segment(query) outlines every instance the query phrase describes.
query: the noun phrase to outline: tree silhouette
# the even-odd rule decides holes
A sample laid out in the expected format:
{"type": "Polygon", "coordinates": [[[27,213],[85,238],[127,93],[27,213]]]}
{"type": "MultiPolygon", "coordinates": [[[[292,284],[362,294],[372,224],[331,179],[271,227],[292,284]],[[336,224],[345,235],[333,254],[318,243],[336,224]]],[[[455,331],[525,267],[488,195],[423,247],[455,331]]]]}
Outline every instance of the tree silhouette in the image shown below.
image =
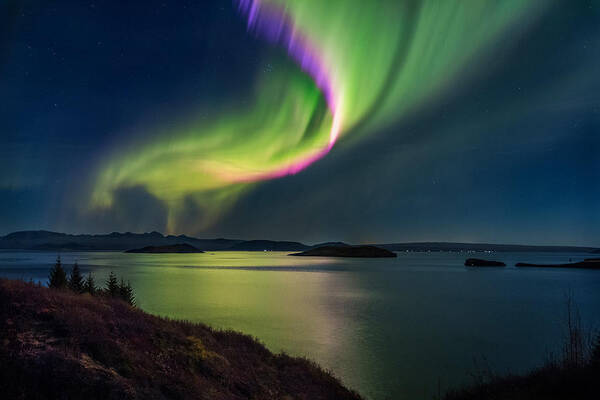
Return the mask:
{"type": "Polygon", "coordinates": [[[109,296],[114,297],[119,297],[120,295],[119,285],[117,279],[117,278],[113,271],[111,271],[108,278],[106,282],[106,292],[109,296]]]}
{"type": "Polygon", "coordinates": [[[135,306],[135,298],[134,293],[129,281],[125,284],[123,279],[121,277],[121,281],[119,287],[119,295],[121,299],[122,299],[132,306],[135,306]]]}
{"type": "Polygon", "coordinates": [[[61,289],[66,288],[68,283],[66,273],[62,266],[61,260],[60,256],[58,256],[55,264],[50,271],[48,285],[48,287],[52,288],[61,289]]]}
{"type": "Polygon", "coordinates": [[[91,272],[89,272],[83,284],[83,291],[84,293],[88,293],[92,295],[95,295],[97,290],[94,278],[91,272]]]}
{"type": "Polygon", "coordinates": [[[80,269],[77,262],[75,262],[69,276],[68,285],[71,290],[77,293],[83,293],[84,289],[84,284],[80,269]]]}

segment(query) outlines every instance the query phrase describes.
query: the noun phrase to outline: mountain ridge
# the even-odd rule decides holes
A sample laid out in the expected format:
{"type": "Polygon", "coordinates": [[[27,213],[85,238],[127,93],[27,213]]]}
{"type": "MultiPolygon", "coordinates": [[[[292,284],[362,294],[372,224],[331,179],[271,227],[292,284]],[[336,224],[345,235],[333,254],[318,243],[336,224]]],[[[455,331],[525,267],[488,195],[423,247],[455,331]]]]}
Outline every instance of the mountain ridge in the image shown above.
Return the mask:
{"type": "MultiPolygon", "coordinates": [[[[106,234],[71,234],[42,230],[33,231],[16,231],[0,237],[0,249],[55,251],[121,251],[148,246],[160,246],[180,244],[188,244],[204,251],[219,251],[223,250],[238,251],[302,251],[330,244],[349,245],[341,242],[328,242],[310,245],[294,241],[228,239],[224,238],[206,239],[197,238],[185,235],[165,235],[156,231],[141,233],[123,232],[113,232],[106,234]]],[[[564,246],[528,245],[448,242],[408,242],[402,243],[364,244],[380,247],[387,250],[399,252],[450,251],[473,251],[518,252],[578,252],[587,253],[600,252],[600,248],[588,246],[564,246]]]]}

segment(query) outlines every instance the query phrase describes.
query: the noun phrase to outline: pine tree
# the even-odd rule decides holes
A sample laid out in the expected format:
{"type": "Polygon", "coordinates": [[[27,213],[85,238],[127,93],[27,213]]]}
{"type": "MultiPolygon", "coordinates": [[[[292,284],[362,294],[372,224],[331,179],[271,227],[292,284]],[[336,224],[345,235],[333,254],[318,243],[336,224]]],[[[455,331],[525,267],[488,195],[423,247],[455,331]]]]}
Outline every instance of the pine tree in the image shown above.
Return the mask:
{"type": "Polygon", "coordinates": [[[135,306],[135,298],[134,293],[129,281],[125,284],[123,279],[122,278],[119,287],[119,295],[121,299],[125,301],[132,306],[135,306]]]}
{"type": "Polygon", "coordinates": [[[106,286],[105,293],[111,297],[118,297],[120,293],[119,288],[118,282],[116,276],[113,271],[111,271],[108,278],[106,282],[106,286]]]}
{"type": "Polygon", "coordinates": [[[68,285],[70,289],[76,293],[83,293],[84,289],[83,286],[84,284],[82,276],[77,262],[75,262],[71,271],[69,278],[68,285]]]}
{"type": "Polygon", "coordinates": [[[66,288],[68,283],[67,280],[67,276],[65,271],[62,266],[60,256],[58,256],[55,264],[51,270],[49,276],[48,287],[52,288],[61,289],[66,288]]]}
{"type": "Polygon", "coordinates": [[[83,284],[83,291],[84,293],[88,293],[92,295],[95,295],[97,290],[94,278],[91,272],[90,272],[85,280],[83,284]]]}
{"type": "Polygon", "coordinates": [[[131,306],[136,307],[136,304],[135,293],[129,281],[128,282],[126,288],[126,294],[127,292],[126,299],[125,299],[131,306]]]}

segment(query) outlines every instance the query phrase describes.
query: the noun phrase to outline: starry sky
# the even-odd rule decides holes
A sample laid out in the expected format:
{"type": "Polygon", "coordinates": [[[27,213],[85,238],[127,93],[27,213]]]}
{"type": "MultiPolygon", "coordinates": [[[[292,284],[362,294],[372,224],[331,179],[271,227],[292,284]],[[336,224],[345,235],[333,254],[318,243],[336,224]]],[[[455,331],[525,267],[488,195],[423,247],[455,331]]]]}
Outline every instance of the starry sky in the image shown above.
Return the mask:
{"type": "Polygon", "coordinates": [[[592,1],[522,0],[441,2],[434,0],[331,0],[135,1],[131,2],[3,0],[0,9],[0,234],[27,229],[45,229],[73,233],[101,233],[115,231],[182,233],[203,237],[260,238],[314,242],[333,240],[356,242],[452,241],[600,246],[600,2],[592,1]]]}

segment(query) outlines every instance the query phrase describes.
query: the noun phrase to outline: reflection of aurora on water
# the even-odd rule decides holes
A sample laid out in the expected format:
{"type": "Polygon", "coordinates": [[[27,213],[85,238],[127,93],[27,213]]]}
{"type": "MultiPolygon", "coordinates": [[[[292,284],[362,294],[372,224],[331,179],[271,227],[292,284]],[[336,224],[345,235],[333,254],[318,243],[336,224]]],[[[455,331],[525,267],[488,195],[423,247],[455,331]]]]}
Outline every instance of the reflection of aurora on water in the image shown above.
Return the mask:
{"type": "Polygon", "coordinates": [[[341,137],[360,138],[396,121],[444,93],[466,65],[473,66],[488,47],[503,39],[509,39],[510,28],[527,22],[541,10],[541,1],[524,2],[519,0],[490,1],[470,0],[460,2],[418,1],[387,1],[333,0],[329,1],[239,0],[235,4],[246,20],[248,31],[283,51],[296,66],[273,72],[268,79],[258,79],[252,106],[243,110],[230,110],[208,124],[193,122],[154,136],[143,144],[118,150],[102,164],[93,190],[92,205],[95,209],[111,208],[115,194],[121,188],[142,187],[165,204],[169,214],[168,229],[175,232],[185,204],[193,204],[202,211],[202,220],[198,221],[197,230],[206,229],[257,181],[296,174],[327,154],[341,137]]]}

